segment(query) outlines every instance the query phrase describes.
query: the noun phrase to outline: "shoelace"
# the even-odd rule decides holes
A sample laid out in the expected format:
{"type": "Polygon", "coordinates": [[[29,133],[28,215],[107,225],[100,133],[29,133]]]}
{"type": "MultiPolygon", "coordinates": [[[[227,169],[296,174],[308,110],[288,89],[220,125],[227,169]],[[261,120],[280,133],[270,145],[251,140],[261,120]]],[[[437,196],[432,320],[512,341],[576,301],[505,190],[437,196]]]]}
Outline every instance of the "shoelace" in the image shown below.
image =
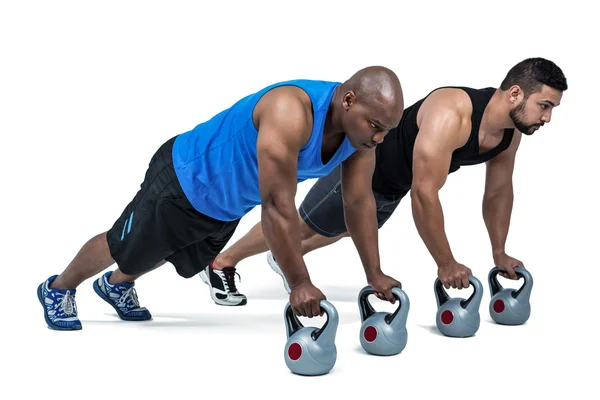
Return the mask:
{"type": "Polygon", "coordinates": [[[134,287],[131,287],[125,291],[121,296],[119,299],[118,305],[119,307],[128,306],[127,302],[130,300],[132,304],[136,307],[140,306],[136,291],[134,287]]]}
{"type": "Polygon", "coordinates": [[[230,291],[236,294],[237,290],[235,283],[235,275],[237,275],[241,283],[241,278],[239,274],[236,272],[234,267],[227,267],[222,269],[222,271],[225,277],[226,281],[229,291],[230,291]]]}
{"type": "Polygon", "coordinates": [[[71,291],[67,291],[58,305],[58,307],[62,308],[63,312],[66,316],[71,316],[76,314],[76,308],[74,295],[69,292],[71,291]]]}

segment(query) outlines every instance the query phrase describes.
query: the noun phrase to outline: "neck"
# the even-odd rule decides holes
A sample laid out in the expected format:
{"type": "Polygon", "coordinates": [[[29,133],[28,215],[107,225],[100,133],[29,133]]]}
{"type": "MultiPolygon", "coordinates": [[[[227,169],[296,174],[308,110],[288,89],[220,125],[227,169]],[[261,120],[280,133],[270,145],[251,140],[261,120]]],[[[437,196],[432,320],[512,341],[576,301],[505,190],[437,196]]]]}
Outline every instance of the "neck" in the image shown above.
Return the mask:
{"type": "Polygon", "coordinates": [[[515,128],[514,124],[509,114],[510,110],[503,98],[503,92],[498,88],[493,95],[484,112],[482,120],[482,126],[486,132],[497,132],[502,133],[506,129],[511,129],[515,128]]]}
{"type": "Polygon", "coordinates": [[[340,84],[335,90],[331,100],[329,108],[324,126],[323,137],[335,136],[340,134],[344,134],[344,131],[342,121],[342,113],[346,111],[338,105],[342,103],[342,99],[344,91],[343,88],[343,84],[340,84]]]}

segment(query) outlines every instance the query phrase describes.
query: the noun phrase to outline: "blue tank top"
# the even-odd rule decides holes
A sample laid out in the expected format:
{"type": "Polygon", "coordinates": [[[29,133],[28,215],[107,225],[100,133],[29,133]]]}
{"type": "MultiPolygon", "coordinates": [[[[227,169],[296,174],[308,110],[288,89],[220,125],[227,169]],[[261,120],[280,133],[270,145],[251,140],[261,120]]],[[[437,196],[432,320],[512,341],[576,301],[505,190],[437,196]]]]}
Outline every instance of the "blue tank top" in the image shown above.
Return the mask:
{"type": "Polygon", "coordinates": [[[256,104],[268,90],[281,86],[296,86],[304,90],[311,99],[313,111],[313,128],[309,141],[299,152],[297,181],[301,182],[307,179],[325,176],[355,151],[346,137],[331,159],[324,165],[321,158],[322,139],[324,124],[334,91],[340,83],[336,82],[301,80],[292,80],[271,85],[254,94],[247,96],[209,120],[196,126],[193,130],[183,133],[176,138],[172,151],[173,165],[182,188],[190,203],[201,213],[218,220],[229,221],[239,219],[261,202],[258,183],[257,144],[258,133],[251,117],[256,104]]]}

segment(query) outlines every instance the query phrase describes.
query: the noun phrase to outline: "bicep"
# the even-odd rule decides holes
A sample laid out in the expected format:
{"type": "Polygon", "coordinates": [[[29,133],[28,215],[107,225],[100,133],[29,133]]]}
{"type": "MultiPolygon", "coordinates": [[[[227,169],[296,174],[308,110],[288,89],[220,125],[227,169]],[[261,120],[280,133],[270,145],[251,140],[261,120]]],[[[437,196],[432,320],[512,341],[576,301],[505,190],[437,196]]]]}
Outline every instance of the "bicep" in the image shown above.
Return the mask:
{"type": "Polygon", "coordinates": [[[273,104],[265,109],[259,117],[259,123],[257,143],[258,175],[261,201],[274,201],[278,198],[294,196],[297,184],[297,175],[298,155],[301,148],[307,141],[310,133],[304,109],[301,103],[293,100],[284,100],[273,104]]]}
{"type": "Polygon", "coordinates": [[[278,188],[280,193],[285,192],[290,192],[295,193],[295,187],[297,180],[297,163],[298,151],[294,146],[280,139],[270,141],[267,139],[261,141],[261,134],[263,138],[276,136],[275,132],[270,131],[266,129],[259,133],[259,139],[257,145],[258,171],[259,186],[261,199],[263,202],[273,200],[278,188]]]}
{"type": "Polygon", "coordinates": [[[502,190],[512,184],[512,179],[516,155],[520,142],[522,133],[518,132],[515,132],[510,145],[507,149],[486,163],[486,176],[485,191],[488,193],[493,193],[502,190]]]}
{"type": "Polygon", "coordinates": [[[439,118],[433,117],[422,122],[415,144],[413,152],[413,181],[412,185],[413,189],[438,190],[443,186],[447,178],[453,152],[460,146],[460,139],[463,128],[460,118],[452,116],[439,118]]]}

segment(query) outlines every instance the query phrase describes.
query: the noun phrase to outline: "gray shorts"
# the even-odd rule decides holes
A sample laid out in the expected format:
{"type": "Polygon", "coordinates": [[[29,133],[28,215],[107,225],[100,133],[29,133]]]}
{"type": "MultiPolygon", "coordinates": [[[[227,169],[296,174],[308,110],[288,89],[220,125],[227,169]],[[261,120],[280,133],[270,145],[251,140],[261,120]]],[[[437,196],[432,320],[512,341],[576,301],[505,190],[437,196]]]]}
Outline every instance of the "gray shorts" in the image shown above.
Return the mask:
{"type": "MultiPolygon", "coordinates": [[[[300,206],[299,211],[301,218],[317,233],[326,237],[334,237],[342,234],[346,232],[342,195],[341,174],[341,166],[339,166],[328,175],[319,179],[312,187],[300,206]]],[[[393,213],[401,200],[405,196],[407,192],[393,195],[385,195],[374,191],[377,210],[378,227],[381,228],[393,213]]]]}

